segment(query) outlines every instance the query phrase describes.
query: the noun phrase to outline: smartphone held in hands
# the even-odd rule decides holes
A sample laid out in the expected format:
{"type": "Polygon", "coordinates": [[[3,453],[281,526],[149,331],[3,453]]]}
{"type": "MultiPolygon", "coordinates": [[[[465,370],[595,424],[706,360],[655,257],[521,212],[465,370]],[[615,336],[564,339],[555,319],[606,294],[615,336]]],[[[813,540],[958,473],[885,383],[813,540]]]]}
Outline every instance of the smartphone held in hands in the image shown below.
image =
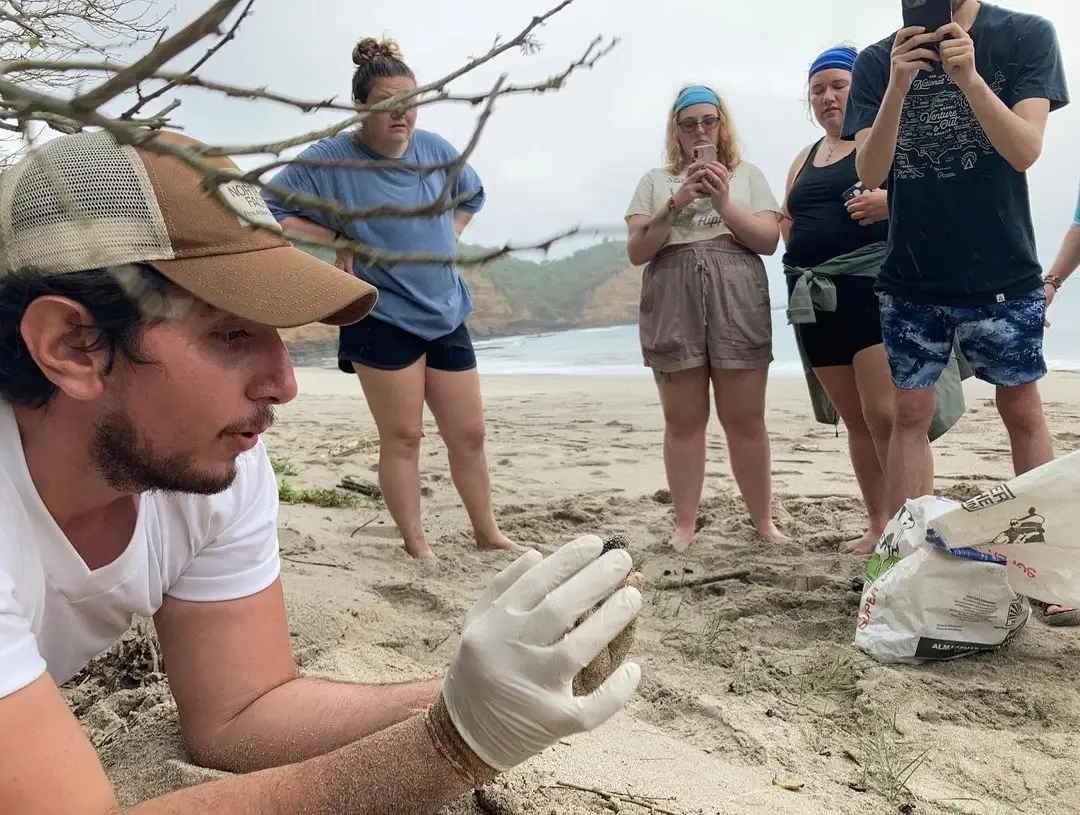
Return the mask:
{"type": "Polygon", "coordinates": [[[869,188],[860,181],[854,184],[843,193],[843,200],[846,202],[857,196],[869,191],[869,188]]]}
{"type": "Polygon", "coordinates": [[[703,164],[717,161],[717,150],[715,145],[707,144],[702,145],[697,145],[692,148],[692,159],[695,164],[701,163],[703,164]]]}
{"type": "Polygon", "coordinates": [[[913,27],[922,27],[927,32],[933,32],[953,21],[951,0],[902,0],[903,10],[903,24],[904,28],[913,27]]]}

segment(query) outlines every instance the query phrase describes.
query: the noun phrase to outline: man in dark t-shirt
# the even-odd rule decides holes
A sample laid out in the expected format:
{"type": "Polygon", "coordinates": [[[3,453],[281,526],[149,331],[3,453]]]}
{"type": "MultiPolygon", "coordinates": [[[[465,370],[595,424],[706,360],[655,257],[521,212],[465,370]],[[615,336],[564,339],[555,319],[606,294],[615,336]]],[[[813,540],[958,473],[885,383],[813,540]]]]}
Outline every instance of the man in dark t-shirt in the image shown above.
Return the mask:
{"type": "Polygon", "coordinates": [[[897,511],[906,499],[933,492],[933,466],[926,435],[934,412],[934,383],[946,365],[955,339],[978,378],[997,386],[997,404],[1010,437],[1015,472],[1022,473],[1054,458],[1037,384],[1046,372],[1042,349],[1046,298],[1032,225],[1026,172],[1040,156],[1048,113],[1069,103],[1062,57],[1053,25],[1044,18],[973,0],[952,0],[953,22],[934,32],[909,27],[862,50],[854,67],[843,137],[856,140],[860,181],[874,188],[888,186],[890,215],[888,251],[878,282],[885,347],[897,393],[897,410],[887,463],[891,502],[897,511]]]}

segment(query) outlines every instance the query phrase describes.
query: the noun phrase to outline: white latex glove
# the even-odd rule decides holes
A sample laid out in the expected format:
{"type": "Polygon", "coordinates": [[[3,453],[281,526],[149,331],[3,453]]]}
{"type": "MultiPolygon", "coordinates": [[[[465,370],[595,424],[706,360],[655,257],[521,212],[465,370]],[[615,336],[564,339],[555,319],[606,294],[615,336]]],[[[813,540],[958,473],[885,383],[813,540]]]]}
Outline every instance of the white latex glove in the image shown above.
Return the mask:
{"type": "Polygon", "coordinates": [[[611,594],[633,568],[631,555],[618,548],[601,556],[603,542],[598,536],[585,536],[567,544],[545,560],[536,550],[525,554],[498,575],[465,618],[461,643],[444,680],[443,697],[450,717],[459,734],[481,760],[498,771],[506,771],[569,735],[596,728],[625,706],[641,679],[641,668],[631,661],[623,664],[592,694],[575,698],[572,691],[573,678],[634,619],[642,605],[641,592],[630,586],[611,594]],[[577,619],[607,597],[606,603],[575,629],[577,619]]]}

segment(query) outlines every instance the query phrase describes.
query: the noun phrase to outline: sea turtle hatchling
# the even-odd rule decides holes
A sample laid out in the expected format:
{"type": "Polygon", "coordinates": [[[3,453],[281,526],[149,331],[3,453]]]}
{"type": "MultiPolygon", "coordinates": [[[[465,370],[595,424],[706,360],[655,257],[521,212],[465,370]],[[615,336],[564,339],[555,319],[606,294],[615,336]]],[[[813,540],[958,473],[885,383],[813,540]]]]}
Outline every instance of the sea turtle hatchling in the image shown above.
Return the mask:
{"type": "MultiPolygon", "coordinates": [[[[573,693],[577,696],[587,695],[597,689],[625,659],[633,644],[636,625],[636,619],[625,628],[584,668],[575,677],[573,683],[573,693]]],[[[620,532],[604,539],[603,553],[618,548],[629,550],[629,538],[620,532]]],[[[619,587],[632,586],[643,592],[646,585],[644,577],[639,571],[632,571],[619,587]]],[[[578,621],[579,625],[594,612],[595,608],[581,617],[578,621]]]]}

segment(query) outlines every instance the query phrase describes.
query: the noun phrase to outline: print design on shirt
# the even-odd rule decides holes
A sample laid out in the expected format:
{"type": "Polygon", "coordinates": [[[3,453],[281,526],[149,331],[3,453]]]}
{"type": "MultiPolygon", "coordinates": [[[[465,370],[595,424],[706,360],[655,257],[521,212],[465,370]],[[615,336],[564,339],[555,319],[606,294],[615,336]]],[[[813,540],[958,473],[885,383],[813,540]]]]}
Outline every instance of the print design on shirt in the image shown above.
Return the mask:
{"type": "MultiPolygon", "coordinates": [[[[681,230],[690,231],[694,229],[710,229],[721,225],[725,222],[723,218],[714,208],[710,197],[704,197],[695,200],[675,216],[675,226],[681,230]]],[[[667,181],[673,195],[683,183],[683,179],[676,176],[669,176],[667,181]]]]}
{"type": "MultiPolygon", "coordinates": [[[[895,178],[907,180],[921,178],[929,171],[934,171],[939,179],[953,178],[961,172],[974,169],[980,156],[992,156],[995,151],[963,92],[946,73],[915,79],[903,109],[894,165],[895,178]]],[[[990,87],[999,97],[1006,81],[1004,74],[997,70],[990,87]]]]}

